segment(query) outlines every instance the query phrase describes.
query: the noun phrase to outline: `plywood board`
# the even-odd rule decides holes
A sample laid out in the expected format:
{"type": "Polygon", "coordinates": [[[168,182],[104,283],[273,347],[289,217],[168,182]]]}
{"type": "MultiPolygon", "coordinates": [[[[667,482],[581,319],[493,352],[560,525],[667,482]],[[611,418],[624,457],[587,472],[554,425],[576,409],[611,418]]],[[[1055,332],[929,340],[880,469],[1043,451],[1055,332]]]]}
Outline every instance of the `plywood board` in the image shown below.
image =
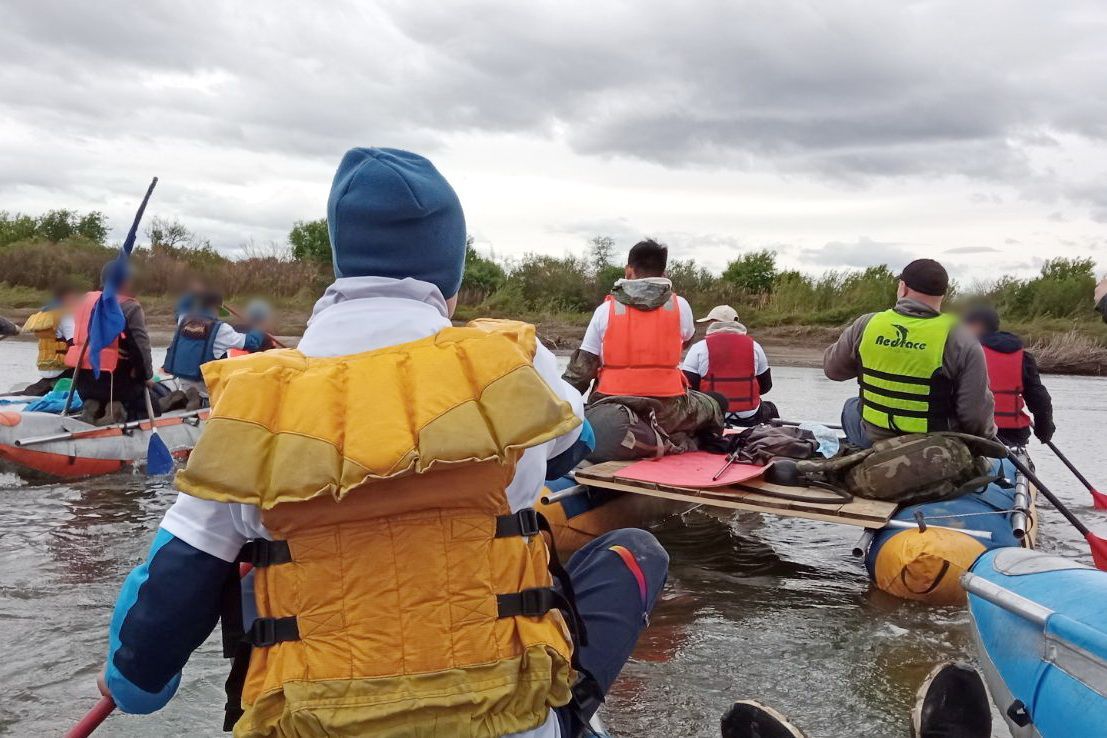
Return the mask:
{"type": "Polygon", "coordinates": [[[855,498],[851,502],[828,501],[828,491],[810,487],[797,487],[776,485],[757,479],[736,486],[706,489],[657,484],[621,478],[619,473],[632,462],[608,462],[577,470],[575,474],[578,482],[589,485],[623,492],[729,509],[745,510],[790,517],[798,517],[870,528],[882,528],[894,514],[897,506],[893,503],[855,498]],[[774,493],[788,495],[791,499],[778,498],[774,493]]]}

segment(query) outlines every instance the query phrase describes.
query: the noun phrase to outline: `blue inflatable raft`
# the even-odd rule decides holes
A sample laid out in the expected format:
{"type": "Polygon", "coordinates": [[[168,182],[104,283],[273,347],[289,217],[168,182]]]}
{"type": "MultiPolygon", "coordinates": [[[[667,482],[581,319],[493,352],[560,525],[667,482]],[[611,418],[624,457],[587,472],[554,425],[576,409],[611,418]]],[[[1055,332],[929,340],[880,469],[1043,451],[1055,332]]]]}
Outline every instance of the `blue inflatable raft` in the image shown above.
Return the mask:
{"type": "Polygon", "coordinates": [[[980,656],[981,668],[995,703],[1007,721],[1015,738],[1090,738],[1107,734],[1107,573],[1061,558],[1023,549],[1007,548],[984,553],[963,579],[980,656]]]}
{"type": "Polygon", "coordinates": [[[1008,547],[1033,548],[1036,530],[1035,492],[1008,460],[996,461],[995,473],[1003,478],[981,490],[954,499],[904,507],[898,511],[890,525],[875,532],[867,546],[860,545],[856,553],[864,556],[870,578],[879,589],[901,598],[941,605],[964,604],[965,593],[959,582],[960,577],[983,552],[1008,547]],[[919,528],[920,518],[925,530],[919,528]]]}

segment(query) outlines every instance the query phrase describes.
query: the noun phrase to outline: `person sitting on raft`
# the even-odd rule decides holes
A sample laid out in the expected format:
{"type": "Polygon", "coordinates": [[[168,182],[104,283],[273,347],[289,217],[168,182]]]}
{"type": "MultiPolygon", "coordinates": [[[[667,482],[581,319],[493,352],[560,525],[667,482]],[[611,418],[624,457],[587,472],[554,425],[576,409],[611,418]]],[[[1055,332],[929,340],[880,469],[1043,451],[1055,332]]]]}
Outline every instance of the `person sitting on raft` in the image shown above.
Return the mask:
{"type": "Polygon", "coordinates": [[[229,351],[236,349],[251,352],[263,349],[264,333],[253,330],[243,333],[217,318],[223,303],[222,294],[208,289],[191,303],[192,310],[179,316],[176,330],[168,348],[163,366],[164,371],[176,377],[181,388],[160,400],[162,410],[183,406],[190,411],[207,405],[208,393],[201,369],[206,363],[227,357],[229,351]]]}
{"type": "Polygon", "coordinates": [[[624,278],[617,281],[608,297],[594,312],[579,349],[572,356],[563,378],[583,394],[596,381],[588,400],[591,405],[607,398],[626,397],[656,399],[656,419],[660,429],[682,446],[700,431],[722,428],[722,412],[716,400],[703,393],[688,390],[687,381],[680,368],[682,349],[696,335],[693,314],[687,301],[673,292],[671,281],[664,277],[667,266],[668,248],[652,239],[638,242],[629,252],[624,278]]]}
{"type": "Polygon", "coordinates": [[[80,368],[74,372],[76,391],[84,402],[80,418],[85,422],[103,426],[146,417],[145,390],[154,387],[151,349],[143,308],[135,298],[133,273],[128,263],[113,260],[104,265],[101,274],[101,285],[105,284],[111,270],[118,267],[125,270],[118,291],[118,299],[125,321],[123,333],[100,353],[100,377],[94,377],[85,346],[88,340],[89,319],[101,293],[93,290],[85,294],[75,314],[74,340],[67,353],[66,366],[76,368],[79,360],[80,368]]]}
{"type": "Polygon", "coordinates": [[[125,581],[111,622],[108,660],[100,688],[126,713],[149,713],[162,707],[178,688],[188,656],[207,639],[223,611],[226,651],[235,655],[226,720],[238,738],[269,736],[524,736],[528,738],[575,738],[626,662],[667,577],[668,555],[649,532],[617,529],[584,546],[561,568],[546,535],[548,523],[531,508],[553,466],[576,463],[590,448],[581,395],[559,379],[555,357],[537,341],[533,325],[482,320],[463,328],[450,325],[463,273],[467,229],[455,191],[426,158],[395,149],[357,148],[346,153],[333,180],[327,212],[336,279],[317,303],[298,349],[272,351],[210,365],[213,415],[176,484],[181,493],[164,518],[146,560],[125,581]],[[256,619],[242,621],[237,562],[253,563],[256,619]]]}
{"type": "Polygon", "coordinates": [[[41,397],[49,393],[61,378],[72,377],[72,368],[66,366],[65,359],[74,337],[74,313],[81,300],[81,293],[66,284],[55,289],[52,299],[38,311],[29,316],[22,329],[22,333],[34,333],[38,340],[38,351],[36,366],[41,378],[16,394],[41,397]]]}
{"type": "Polygon", "coordinates": [[[859,396],[846,401],[841,421],[849,442],[860,447],[870,447],[874,441],[903,434],[953,430],[988,438],[997,436],[984,352],[975,336],[952,315],[940,312],[950,282],[944,266],[931,259],[917,259],[906,266],[898,278],[896,305],[887,311],[860,316],[823,355],[824,374],[833,381],[859,380],[859,396]]]}
{"type": "Polygon", "coordinates": [[[1043,443],[1049,443],[1055,432],[1051,396],[1041,380],[1037,362],[1032,354],[1024,350],[1023,341],[1014,334],[1000,330],[1000,318],[995,309],[989,306],[977,306],[966,313],[962,321],[982,344],[987,365],[990,388],[994,397],[995,417],[999,440],[1009,446],[1024,446],[1029,440],[1032,425],[1034,435],[1043,443]],[[1024,412],[1024,408],[1032,412],[1033,420],[1024,412]]]}
{"type": "Polygon", "coordinates": [[[772,388],[771,372],[767,357],[761,345],[749,336],[746,326],[738,321],[738,312],[728,305],[718,305],[697,323],[708,323],[706,339],[696,343],[688,350],[681,367],[691,389],[719,393],[727,400],[727,421],[735,425],[752,426],[780,417],[774,404],[761,398],[772,388]]]}

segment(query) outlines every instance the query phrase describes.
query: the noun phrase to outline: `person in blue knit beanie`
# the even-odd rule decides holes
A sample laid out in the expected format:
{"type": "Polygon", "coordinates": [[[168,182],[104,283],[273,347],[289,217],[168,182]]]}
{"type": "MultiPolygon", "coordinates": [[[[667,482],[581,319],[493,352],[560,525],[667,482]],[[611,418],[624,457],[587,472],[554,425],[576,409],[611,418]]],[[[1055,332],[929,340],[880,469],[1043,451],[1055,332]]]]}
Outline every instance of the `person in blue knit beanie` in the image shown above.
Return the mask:
{"type": "Polygon", "coordinates": [[[417,279],[437,286],[445,299],[455,296],[461,285],[466,249],[466,226],[461,204],[455,191],[428,159],[403,150],[386,148],[353,148],[346,153],[337,169],[328,201],[327,216],[334,268],[337,278],[367,276],[417,279]]]}
{"type": "Polygon", "coordinates": [[[650,532],[632,529],[611,530],[581,547],[558,573],[556,589],[545,572],[548,523],[534,511],[547,480],[553,486],[595,446],[579,392],[560,379],[556,358],[538,342],[526,372],[514,348],[470,332],[451,333],[451,317],[464,272],[466,226],[459,198],[442,174],[422,156],[394,149],[358,148],[346,152],[335,175],[327,211],[336,280],[318,301],[296,352],[264,352],[212,366],[205,374],[220,375],[211,422],[176,483],[180,493],[162,521],[146,560],[124,581],[109,628],[108,660],[99,686],[123,712],[148,713],[160,709],[176,692],[187,660],[222,618],[227,655],[233,655],[224,726],[238,735],[479,735],[519,738],[575,738],[595,730],[586,727],[635,646],[667,577],[668,555],[650,532]],[[367,429],[380,434],[380,457],[347,457],[346,439],[367,429]],[[244,592],[235,586],[241,560],[255,565],[244,592]],[[469,365],[477,350],[507,374],[469,365]],[[405,636],[409,624],[422,622],[434,641],[405,636]],[[407,672],[380,672],[380,663],[398,658],[407,672]],[[278,420],[272,427],[250,420],[255,410],[278,420]],[[552,644],[527,641],[540,625],[552,644]],[[438,419],[453,414],[448,438],[438,419]],[[409,667],[403,655],[419,652],[422,660],[409,667]],[[508,633],[514,646],[501,648],[498,633],[508,633]]]}

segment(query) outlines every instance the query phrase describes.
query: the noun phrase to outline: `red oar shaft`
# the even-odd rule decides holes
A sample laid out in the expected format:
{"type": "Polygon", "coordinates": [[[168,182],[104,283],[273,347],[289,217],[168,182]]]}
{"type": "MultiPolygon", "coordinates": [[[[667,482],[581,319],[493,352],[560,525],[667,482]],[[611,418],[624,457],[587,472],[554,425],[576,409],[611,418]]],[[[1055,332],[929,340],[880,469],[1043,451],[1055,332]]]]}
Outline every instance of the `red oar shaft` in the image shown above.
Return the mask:
{"type": "Polygon", "coordinates": [[[1073,474],[1085,487],[1092,496],[1094,505],[1096,509],[1107,510],[1107,496],[1096,489],[1058,448],[1052,441],[1045,443],[1054,453],[1057,457],[1073,474]]]}
{"type": "Polygon", "coordinates": [[[115,704],[111,697],[103,696],[89,712],[76,724],[64,734],[64,738],[86,738],[115,710],[115,704]]]}

